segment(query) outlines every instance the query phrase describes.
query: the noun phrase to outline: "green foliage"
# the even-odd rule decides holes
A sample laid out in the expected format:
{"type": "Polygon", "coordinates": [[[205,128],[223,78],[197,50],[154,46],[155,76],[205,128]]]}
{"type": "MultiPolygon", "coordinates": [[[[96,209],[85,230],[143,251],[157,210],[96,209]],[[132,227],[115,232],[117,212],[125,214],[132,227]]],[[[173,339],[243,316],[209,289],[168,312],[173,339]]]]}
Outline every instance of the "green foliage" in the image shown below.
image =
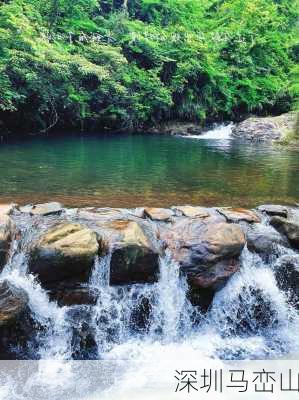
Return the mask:
{"type": "Polygon", "coordinates": [[[233,118],[253,112],[258,113],[282,112],[290,109],[298,97],[298,44],[296,40],[296,29],[298,2],[284,0],[55,0],[12,0],[0,4],[0,130],[17,131],[21,125],[24,132],[46,132],[55,127],[95,130],[105,129],[118,130],[138,130],[168,119],[199,121],[233,118]]]}

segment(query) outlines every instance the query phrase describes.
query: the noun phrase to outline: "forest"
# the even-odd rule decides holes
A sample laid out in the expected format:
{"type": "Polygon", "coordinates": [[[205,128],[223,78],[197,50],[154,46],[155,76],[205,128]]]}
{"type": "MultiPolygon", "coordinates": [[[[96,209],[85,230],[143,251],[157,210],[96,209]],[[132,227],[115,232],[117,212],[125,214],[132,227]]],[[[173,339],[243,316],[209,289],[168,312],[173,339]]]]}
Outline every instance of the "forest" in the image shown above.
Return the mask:
{"type": "Polygon", "coordinates": [[[190,121],[204,125],[209,122],[240,119],[250,114],[266,115],[282,113],[294,109],[299,90],[298,83],[298,1],[282,0],[48,0],[1,0],[0,6],[0,135],[47,133],[58,129],[66,131],[143,131],[164,121],[190,121]]]}

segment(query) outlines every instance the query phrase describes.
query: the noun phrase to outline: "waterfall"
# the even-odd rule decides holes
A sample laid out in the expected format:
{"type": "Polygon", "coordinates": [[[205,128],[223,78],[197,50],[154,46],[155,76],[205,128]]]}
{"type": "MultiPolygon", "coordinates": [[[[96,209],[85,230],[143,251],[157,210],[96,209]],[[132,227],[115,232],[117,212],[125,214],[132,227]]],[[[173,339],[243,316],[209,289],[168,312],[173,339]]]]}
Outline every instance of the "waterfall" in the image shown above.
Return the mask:
{"type": "Polygon", "coordinates": [[[194,139],[203,139],[220,140],[224,140],[231,139],[231,135],[234,124],[232,123],[225,125],[224,124],[220,125],[217,126],[212,129],[205,132],[200,135],[191,135],[185,136],[183,137],[194,139]]]}
{"type": "MultiPolygon", "coordinates": [[[[241,255],[240,269],[214,297],[212,304],[206,314],[202,314],[189,300],[187,279],[180,273],[180,266],[172,257],[170,251],[166,250],[159,260],[159,280],[151,284],[135,284],[119,286],[110,286],[110,267],[112,250],[102,257],[96,257],[90,280],[84,286],[97,295],[96,304],[79,305],[64,307],[49,299],[49,294],[32,275],[28,274],[28,242],[32,240],[32,233],[29,229],[21,241],[15,241],[10,259],[0,275],[0,280],[6,279],[16,286],[21,288],[28,294],[31,317],[38,328],[35,335],[30,340],[30,348],[25,357],[43,360],[56,360],[57,365],[51,366],[40,361],[39,370],[29,385],[44,384],[48,373],[59,374],[61,367],[65,368],[65,377],[71,376],[71,372],[62,364],[64,360],[85,359],[89,357],[109,366],[107,374],[114,376],[107,393],[114,396],[118,393],[113,382],[117,377],[119,390],[141,386],[158,375],[162,377],[179,359],[191,363],[202,359],[213,360],[265,359],[281,357],[299,351],[298,333],[299,325],[298,313],[288,294],[279,288],[275,276],[276,269],[282,257],[288,256],[298,258],[298,253],[282,245],[277,245],[271,257],[263,258],[245,247],[241,255]],[[88,326],[88,333],[92,339],[90,349],[82,349],[74,339],[77,329],[78,321],[88,326]]],[[[262,224],[268,227],[268,218],[263,218],[262,224]]]]}
{"type": "Polygon", "coordinates": [[[96,334],[96,339],[99,355],[116,345],[130,340],[134,337],[139,339],[145,335],[152,341],[161,340],[168,342],[179,339],[191,329],[190,311],[192,307],[186,296],[188,289],[186,279],[179,274],[179,265],[172,260],[170,252],[166,252],[165,256],[160,257],[160,280],[154,284],[137,284],[129,286],[110,287],[109,282],[109,276],[111,253],[100,259],[96,259],[90,282],[92,286],[98,290],[99,296],[94,312],[93,322],[96,334]]]}

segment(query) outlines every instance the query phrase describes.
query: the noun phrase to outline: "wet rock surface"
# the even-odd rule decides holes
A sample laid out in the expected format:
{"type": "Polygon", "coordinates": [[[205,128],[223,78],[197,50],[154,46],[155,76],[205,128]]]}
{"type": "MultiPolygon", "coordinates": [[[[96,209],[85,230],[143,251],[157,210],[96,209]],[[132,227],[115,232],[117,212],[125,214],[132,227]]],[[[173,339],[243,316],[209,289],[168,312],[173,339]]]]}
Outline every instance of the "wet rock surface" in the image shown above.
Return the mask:
{"type": "Polygon", "coordinates": [[[278,232],[271,226],[264,225],[260,224],[255,224],[248,229],[246,234],[247,242],[248,249],[262,255],[270,256],[275,253],[277,249],[275,247],[278,245],[282,246],[289,247],[288,240],[278,232]]]}
{"type": "Polygon", "coordinates": [[[137,222],[133,220],[116,220],[106,225],[112,232],[110,239],[111,258],[110,267],[110,283],[113,285],[122,284],[154,282],[158,280],[159,272],[159,256],[162,254],[161,249],[149,225],[144,222],[137,222]]]}
{"type": "Polygon", "coordinates": [[[271,218],[270,223],[276,230],[287,237],[290,242],[295,248],[299,249],[299,222],[298,220],[288,219],[282,217],[276,216],[275,216],[271,218]]]}
{"type": "Polygon", "coordinates": [[[16,229],[15,225],[13,221],[8,215],[0,213],[0,272],[8,260],[11,246],[11,243],[15,234],[16,229]]]}
{"type": "Polygon", "coordinates": [[[29,299],[27,293],[21,288],[17,287],[8,281],[0,281],[0,359],[6,359],[15,358],[14,352],[16,349],[21,343],[24,347],[32,334],[33,326],[30,316],[30,312],[28,304],[29,299]]]}
{"type": "Polygon", "coordinates": [[[275,270],[275,275],[279,288],[286,292],[290,299],[292,303],[299,307],[299,255],[292,255],[294,256],[287,255],[283,255],[277,262],[275,270]]]}

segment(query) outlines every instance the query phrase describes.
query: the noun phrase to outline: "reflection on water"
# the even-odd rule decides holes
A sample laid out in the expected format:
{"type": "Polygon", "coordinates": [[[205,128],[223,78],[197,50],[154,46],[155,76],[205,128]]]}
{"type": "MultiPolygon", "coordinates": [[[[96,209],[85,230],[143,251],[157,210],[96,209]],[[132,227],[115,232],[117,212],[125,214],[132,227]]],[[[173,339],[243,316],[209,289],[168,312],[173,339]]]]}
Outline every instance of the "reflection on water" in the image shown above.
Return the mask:
{"type": "Polygon", "coordinates": [[[63,202],[67,206],[95,205],[100,206],[118,206],[129,207],[145,205],[169,206],[174,204],[231,205],[253,206],[265,202],[295,202],[299,200],[299,160],[298,153],[262,145],[251,145],[224,139],[219,140],[145,135],[113,135],[99,137],[89,136],[79,137],[37,138],[27,142],[0,145],[0,202],[12,201],[22,203],[56,200],[63,202]]]}

